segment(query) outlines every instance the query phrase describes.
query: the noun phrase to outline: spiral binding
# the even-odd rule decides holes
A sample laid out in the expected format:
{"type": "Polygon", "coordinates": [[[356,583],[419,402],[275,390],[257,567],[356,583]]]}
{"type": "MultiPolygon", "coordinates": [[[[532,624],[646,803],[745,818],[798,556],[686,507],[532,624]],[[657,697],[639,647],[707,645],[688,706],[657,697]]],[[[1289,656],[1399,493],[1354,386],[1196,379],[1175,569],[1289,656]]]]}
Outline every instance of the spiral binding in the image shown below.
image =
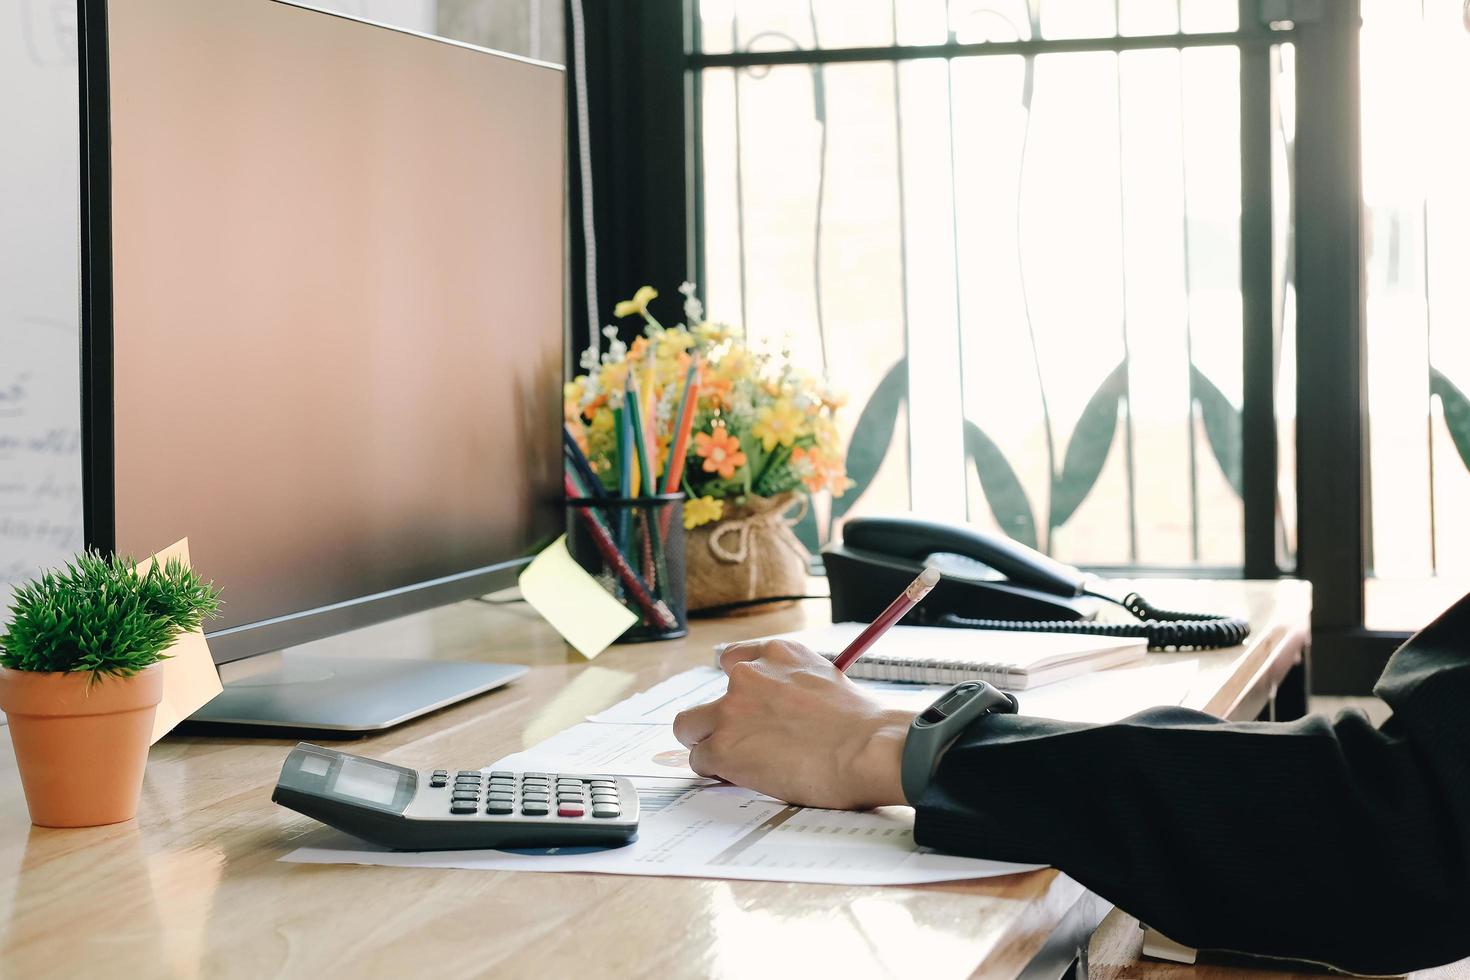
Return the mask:
{"type": "Polygon", "coordinates": [[[1091,621],[1020,621],[970,618],[948,613],[937,618],[935,626],[1008,631],[1043,632],[1061,632],[1124,638],[1146,638],[1149,650],[1160,651],[1206,650],[1234,646],[1243,642],[1250,632],[1249,623],[1239,618],[1161,609],[1152,605],[1136,593],[1130,593],[1121,601],[1094,593],[1088,594],[1122,605],[1138,619],[1139,623],[1102,623],[1091,621]]]}

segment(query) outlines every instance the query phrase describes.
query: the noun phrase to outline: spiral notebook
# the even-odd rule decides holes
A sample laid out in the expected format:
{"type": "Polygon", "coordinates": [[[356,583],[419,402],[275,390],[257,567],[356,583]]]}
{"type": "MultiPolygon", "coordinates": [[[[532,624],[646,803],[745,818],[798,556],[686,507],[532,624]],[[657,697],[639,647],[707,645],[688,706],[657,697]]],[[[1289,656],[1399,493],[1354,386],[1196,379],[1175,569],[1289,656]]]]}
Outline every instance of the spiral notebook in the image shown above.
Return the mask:
{"type": "MultiPolygon", "coordinates": [[[[1069,633],[1013,632],[929,627],[897,626],[890,630],[874,647],[846,671],[853,678],[936,685],[957,683],[966,680],[983,680],[1005,690],[1021,691],[1082,674],[1139,660],[1146,654],[1146,640],[1093,636],[1069,633]]],[[[860,623],[841,623],[769,637],[798,641],[831,661],[867,626],[860,623]]]]}

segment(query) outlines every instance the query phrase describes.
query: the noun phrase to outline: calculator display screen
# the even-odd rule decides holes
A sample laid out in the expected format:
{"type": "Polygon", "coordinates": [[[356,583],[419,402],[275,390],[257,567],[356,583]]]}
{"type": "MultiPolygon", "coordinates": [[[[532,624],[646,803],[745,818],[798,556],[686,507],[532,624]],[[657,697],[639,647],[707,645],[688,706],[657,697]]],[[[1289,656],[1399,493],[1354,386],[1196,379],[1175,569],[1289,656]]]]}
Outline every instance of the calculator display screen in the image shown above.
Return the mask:
{"type": "Polygon", "coordinates": [[[348,757],[343,758],[332,787],[332,793],[379,805],[391,805],[395,799],[404,776],[398,772],[348,757]]]}

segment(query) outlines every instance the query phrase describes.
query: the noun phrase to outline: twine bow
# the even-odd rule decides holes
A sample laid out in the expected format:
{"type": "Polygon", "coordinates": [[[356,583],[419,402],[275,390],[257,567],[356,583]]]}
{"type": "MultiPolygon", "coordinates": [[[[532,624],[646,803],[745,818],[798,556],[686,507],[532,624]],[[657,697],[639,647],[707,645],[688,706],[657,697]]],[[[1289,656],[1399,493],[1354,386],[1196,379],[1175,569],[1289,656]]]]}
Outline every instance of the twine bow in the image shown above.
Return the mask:
{"type": "Polygon", "coordinates": [[[721,521],[712,531],[708,539],[708,550],[719,560],[733,564],[745,563],[747,570],[746,596],[755,596],[761,564],[756,558],[757,544],[762,537],[773,537],[783,544],[805,565],[810,557],[804,546],[790,529],[805,516],[809,504],[806,497],[798,497],[800,508],[794,517],[785,518],[781,507],[745,517],[721,521]],[[768,535],[751,535],[752,529],[769,528],[768,535]],[[733,547],[727,546],[723,541],[734,534],[733,547]]]}

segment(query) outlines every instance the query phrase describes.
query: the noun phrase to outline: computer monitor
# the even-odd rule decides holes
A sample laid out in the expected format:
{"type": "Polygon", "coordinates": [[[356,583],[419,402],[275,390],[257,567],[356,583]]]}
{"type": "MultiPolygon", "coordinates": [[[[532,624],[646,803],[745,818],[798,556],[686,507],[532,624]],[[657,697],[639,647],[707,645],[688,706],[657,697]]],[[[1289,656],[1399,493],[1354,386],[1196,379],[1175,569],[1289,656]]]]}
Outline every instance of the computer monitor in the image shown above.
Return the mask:
{"type": "MultiPolygon", "coordinates": [[[[275,0],[87,0],[83,13],[84,251],[83,348],[85,525],[89,546],[142,557],[187,536],[194,566],[223,588],[223,616],[205,627],[217,663],[244,658],[507,586],[530,556],[559,533],[561,379],[563,371],[564,79],[560,68],[275,0]]],[[[483,665],[334,661],[326,677],[318,665],[225,693],[201,718],[329,730],[378,729],[492,685],[509,674],[483,665]]]]}

